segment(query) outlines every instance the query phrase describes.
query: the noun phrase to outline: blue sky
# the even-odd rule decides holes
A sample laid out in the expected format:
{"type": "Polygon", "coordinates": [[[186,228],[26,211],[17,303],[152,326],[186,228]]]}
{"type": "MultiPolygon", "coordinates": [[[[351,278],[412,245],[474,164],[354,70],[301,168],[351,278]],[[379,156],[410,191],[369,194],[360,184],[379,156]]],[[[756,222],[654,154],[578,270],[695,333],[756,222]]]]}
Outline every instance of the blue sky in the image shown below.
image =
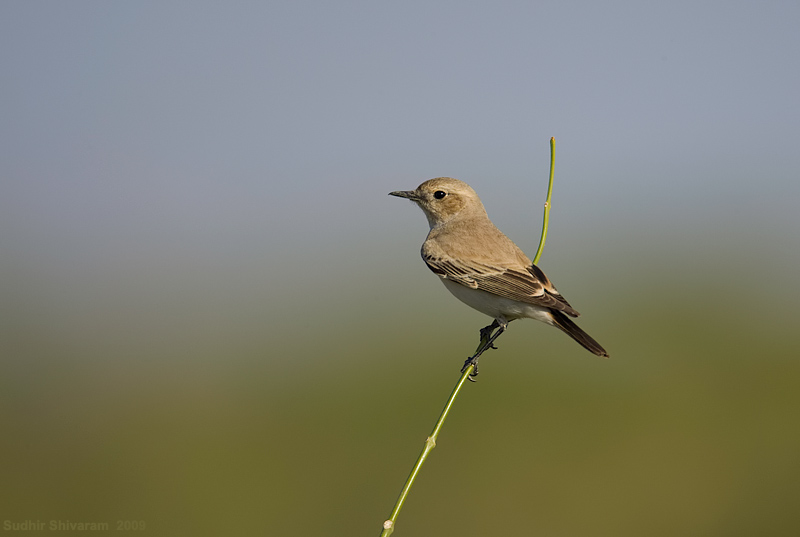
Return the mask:
{"type": "Polygon", "coordinates": [[[7,282],[28,278],[78,296],[98,281],[107,281],[108,292],[154,293],[183,284],[187,294],[233,284],[313,293],[310,281],[337,279],[357,268],[377,272],[402,260],[401,271],[420,266],[415,252],[426,231],[421,213],[385,193],[413,187],[432,176],[449,175],[469,182],[479,192],[496,224],[530,252],[536,246],[549,157],[548,139],[555,135],[558,146],[551,242],[542,262],[591,256],[619,257],[627,250],[676,248],[671,258],[681,259],[680,244],[722,245],[758,255],[768,264],[796,266],[800,143],[798,3],[792,2],[232,2],[5,2],[0,9],[0,60],[4,85],[0,129],[0,217],[7,282]]]}

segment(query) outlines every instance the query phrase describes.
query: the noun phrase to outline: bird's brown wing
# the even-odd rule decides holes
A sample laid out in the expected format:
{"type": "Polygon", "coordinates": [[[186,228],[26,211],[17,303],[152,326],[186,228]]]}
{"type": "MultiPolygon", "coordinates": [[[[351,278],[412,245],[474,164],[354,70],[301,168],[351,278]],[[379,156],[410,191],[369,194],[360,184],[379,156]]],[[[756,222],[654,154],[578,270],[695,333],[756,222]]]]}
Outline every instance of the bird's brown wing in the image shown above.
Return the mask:
{"type": "Polygon", "coordinates": [[[511,269],[474,262],[457,261],[451,258],[439,258],[423,254],[423,259],[431,271],[442,277],[470,288],[482,290],[509,299],[562,311],[570,316],[577,317],[578,313],[561,295],[541,270],[535,264],[522,269],[511,269]]]}

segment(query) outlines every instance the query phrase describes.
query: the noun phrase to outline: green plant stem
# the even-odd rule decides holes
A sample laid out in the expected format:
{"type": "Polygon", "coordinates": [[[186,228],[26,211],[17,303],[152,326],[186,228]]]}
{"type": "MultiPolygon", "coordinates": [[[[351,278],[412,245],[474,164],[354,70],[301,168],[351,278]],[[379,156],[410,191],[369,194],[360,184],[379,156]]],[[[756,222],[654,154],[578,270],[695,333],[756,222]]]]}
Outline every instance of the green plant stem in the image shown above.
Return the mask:
{"type": "MultiPolygon", "coordinates": [[[[470,364],[463,370],[460,378],[445,405],[430,435],[426,440],[424,447],[415,464],[399,496],[389,519],[384,522],[381,537],[388,537],[393,533],[398,515],[417,476],[425,460],[436,445],[436,440],[451,409],[457,396],[473,371],[474,365],[470,364]]],[[[555,154],[555,139],[551,137],[550,141],[551,151],[551,158],[550,173],[547,196],[544,208],[543,227],[538,250],[533,262],[537,263],[542,253],[546,237],[549,217],[550,203],[553,181],[553,174],[555,154]]],[[[482,334],[480,343],[476,351],[487,350],[486,346],[490,337],[490,333],[482,334]]]]}
{"type": "Polygon", "coordinates": [[[554,173],[555,151],[555,140],[552,136],[550,140],[551,156],[550,171],[548,187],[546,199],[544,207],[543,225],[539,245],[536,254],[533,260],[533,264],[537,264],[541,256],[546,240],[549,218],[549,213],[551,206],[551,199],[554,173]]]}
{"type": "Polygon", "coordinates": [[[415,480],[422,465],[425,461],[430,453],[436,445],[436,440],[447,416],[458,394],[475,366],[469,365],[464,371],[457,384],[453,390],[438,419],[430,436],[426,439],[424,447],[413,468],[400,494],[389,519],[384,522],[381,537],[387,537],[393,533],[396,520],[412,485],[415,480]]]}

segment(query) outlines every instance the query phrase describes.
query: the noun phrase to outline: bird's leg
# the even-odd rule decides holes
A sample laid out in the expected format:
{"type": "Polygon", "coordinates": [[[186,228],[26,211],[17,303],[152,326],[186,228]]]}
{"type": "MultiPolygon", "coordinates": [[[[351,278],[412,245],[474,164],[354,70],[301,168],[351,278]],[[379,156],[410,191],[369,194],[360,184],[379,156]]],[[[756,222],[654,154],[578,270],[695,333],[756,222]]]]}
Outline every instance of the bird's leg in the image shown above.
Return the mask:
{"type": "Polygon", "coordinates": [[[489,340],[492,333],[494,329],[500,326],[499,322],[495,319],[492,324],[489,325],[480,329],[480,342],[479,346],[477,350],[483,352],[483,350],[487,350],[488,348],[492,348],[497,349],[493,345],[489,346],[485,343],[489,340]],[[486,345],[486,349],[481,349],[482,345],[486,345]]]}
{"type": "Polygon", "coordinates": [[[489,349],[496,349],[493,343],[506,329],[507,323],[501,324],[495,319],[491,325],[485,327],[480,330],[480,343],[474,355],[466,360],[462,368],[462,372],[471,365],[473,365],[473,370],[469,376],[469,380],[474,382],[475,378],[478,374],[478,360],[483,353],[489,349]]]}
{"type": "Polygon", "coordinates": [[[500,326],[499,322],[495,319],[492,324],[489,325],[480,329],[480,341],[474,355],[466,360],[462,368],[462,373],[470,364],[474,365],[470,378],[477,376],[478,372],[478,359],[483,352],[489,348],[496,348],[489,341],[494,330],[500,326]]]}

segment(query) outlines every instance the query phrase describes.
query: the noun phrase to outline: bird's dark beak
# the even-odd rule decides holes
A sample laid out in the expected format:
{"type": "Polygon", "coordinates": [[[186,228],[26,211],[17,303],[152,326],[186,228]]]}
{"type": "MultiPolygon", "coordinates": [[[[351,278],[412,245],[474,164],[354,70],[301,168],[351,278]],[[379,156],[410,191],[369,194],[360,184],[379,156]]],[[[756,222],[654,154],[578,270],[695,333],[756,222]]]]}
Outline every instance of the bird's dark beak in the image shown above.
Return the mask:
{"type": "Polygon", "coordinates": [[[413,201],[419,199],[415,191],[394,191],[389,193],[389,195],[409,199],[413,201]]]}

